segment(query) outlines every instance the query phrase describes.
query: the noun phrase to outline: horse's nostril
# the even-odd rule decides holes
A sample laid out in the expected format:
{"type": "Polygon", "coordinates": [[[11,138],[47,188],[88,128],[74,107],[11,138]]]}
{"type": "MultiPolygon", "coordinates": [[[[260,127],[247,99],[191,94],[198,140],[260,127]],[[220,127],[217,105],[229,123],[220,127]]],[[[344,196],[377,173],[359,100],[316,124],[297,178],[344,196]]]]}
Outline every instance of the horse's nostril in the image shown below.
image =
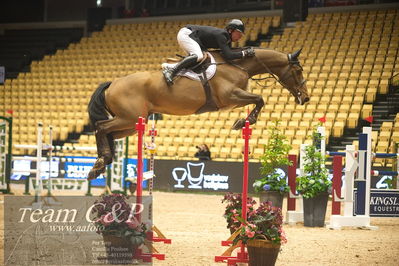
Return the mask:
{"type": "Polygon", "coordinates": [[[310,100],[309,96],[308,98],[307,96],[304,100],[304,103],[311,101],[310,100]]]}

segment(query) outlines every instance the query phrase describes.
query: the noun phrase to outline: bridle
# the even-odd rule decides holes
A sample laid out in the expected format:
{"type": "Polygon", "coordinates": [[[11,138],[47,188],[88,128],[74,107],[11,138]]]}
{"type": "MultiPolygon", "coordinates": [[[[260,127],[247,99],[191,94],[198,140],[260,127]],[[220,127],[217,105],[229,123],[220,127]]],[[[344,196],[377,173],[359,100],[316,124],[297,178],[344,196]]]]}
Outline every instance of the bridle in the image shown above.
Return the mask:
{"type": "MultiPolygon", "coordinates": [[[[297,97],[299,102],[301,102],[301,90],[306,84],[306,79],[301,80],[303,81],[298,80],[298,78],[291,66],[297,65],[302,71],[303,69],[298,60],[292,58],[292,55],[290,54],[287,55],[290,67],[282,74],[280,78],[275,75],[266,64],[259,59],[255,54],[255,58],[259,64],[263,66],[263,67],[271,77],[259,78],[251,78],[251,79],[256,81],[263,80],[271,78],[274,78],[279,84],[288,89],[291,93],[297,97]],[[295,88],[290,88],[290,87],[286,85],[286,81],[289,77],[289,73],[294,79],[296,84],[299,84],[294,87],[295,88]]],[[[265,85],[261,85],[262,87],[266,87],[265,85]]]]}
{"type": "MultiPolygon", "coordinates": [[[[249,77],[250,76],[248,70],[241,66],[231,61],[223,63],[212,63],[218,65],[227,63],[236,67],[243,71],[247,74],[250,79],[256,81],[258,85],[265,88],[269,86],[263,85],[258,83],[258,81],[274,78],[278,83],[289,90],[293,95],[297,97],[299,102],[301,102],[301,90],[306,84],[306,79],[299,81],[297,76],[294,72],[294,68],[290,67],[284,72],[280,78],[274,74],[268,66],[257,57],[255,52],[254,57],[259,64],[265,69],[267,73],[271,75],[270,77],[258,78],[249,77]],[[293,89],[286,85],[286,81],[289,77],[290,73],[294,79],[297,84],[293,89]]],[[[302,67],[297,59],[292,57],[292,54],[287,54],[289,65],[292,66],[296,65],[303,71],[302,67]]],[[[256,49],[261,49],[260,47],[256,49]]]]}
{"type": "MultiPolygon", "coordinates": [[[[255,55],[255,58],[259,64],[261,64],[263,67],[271,77],[259,78],[250,78],[253,80],[263,80],[271,78],[273,78],[284,87],[290,90],[294,90],[298,91],[300,89],[306,84],[306,80],[304,79],[301,81],[299,81],[297,75],[295,75],[294,71],[291,67],[284,72],[280,78],[273,74],[269,67],[263,62],[255,55]],[[287,86],[285,81],[289,78],[288,76],[290,73],[295,80],[295,81],[298,85],[296,86],[292,89],[287,86]]],[[[289,65],[294,65],[298,66],[303,70],[299,62],[300,61],[295,60],[295,61],[291,59],[291,54],[288,54],[288,57],[289,65]]]]}

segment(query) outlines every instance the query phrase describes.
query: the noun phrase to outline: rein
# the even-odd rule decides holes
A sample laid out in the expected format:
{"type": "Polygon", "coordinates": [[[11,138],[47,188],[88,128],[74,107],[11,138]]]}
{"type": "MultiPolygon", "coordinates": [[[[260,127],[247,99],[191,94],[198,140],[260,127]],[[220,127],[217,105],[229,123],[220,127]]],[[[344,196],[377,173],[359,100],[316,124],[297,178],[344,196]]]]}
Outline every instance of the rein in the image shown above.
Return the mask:
{"type": "MultiPolygon", "coordinates": [[[[260,60],[259,59],[256,55],[256,52],[254,56],[257,62],[261,64],[266,70],[269,75],[271,75],[271,76],[263,78],[258,78],[258,79],[250,77],[252,78],[250,79],[256,81],[257,85],[259,85],[264,88],[268,87],[268,86],[260,84],[257,82],[260,80],[272,79],[273,78],[278,82],[284,87],[286,87],[275,74],[273,74],[269,67],[260,60]]],[[[285,78],[285,73],[284,76],[285,78]]]]}

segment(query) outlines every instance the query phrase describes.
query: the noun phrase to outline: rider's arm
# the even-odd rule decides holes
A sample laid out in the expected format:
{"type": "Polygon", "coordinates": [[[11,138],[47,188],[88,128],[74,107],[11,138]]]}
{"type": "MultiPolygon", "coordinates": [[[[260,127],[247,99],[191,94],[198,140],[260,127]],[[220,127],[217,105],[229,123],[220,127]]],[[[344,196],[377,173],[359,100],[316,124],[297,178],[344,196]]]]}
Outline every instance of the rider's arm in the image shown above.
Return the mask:
{"type": "Polygon", "coordinates": [[[243,58],[244,55],[242,51],[232,51],[228,44],[228,40],[226,36],[222,35],[219,35],[217,39],[219,46],[220,50],[221,48],[221,53],[222,57],[226,60],[230,60],[239,59],[243,58]]]}

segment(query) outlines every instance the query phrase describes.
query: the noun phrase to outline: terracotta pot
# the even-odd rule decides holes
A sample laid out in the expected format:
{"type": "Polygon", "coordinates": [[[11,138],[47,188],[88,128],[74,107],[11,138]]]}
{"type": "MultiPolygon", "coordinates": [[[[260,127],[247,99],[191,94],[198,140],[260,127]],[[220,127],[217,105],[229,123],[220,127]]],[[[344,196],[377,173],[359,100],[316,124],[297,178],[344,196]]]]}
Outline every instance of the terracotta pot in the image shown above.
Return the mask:
{"type": "Polygon", "coordinates": [[[281,193],[276,191],[263,191],[259,193],[260,200],[261,204],[262,202],[271,201],[273,206],[275,206],[281,208],[282,208],[284,196],[285,195],[281,193]]]}
{"type": "Polygon", "coordinates": [[[125,238],[124,238],[113,235],[107,234],[103,234],[103,238],[106,250],[107,258],[106,256],[107,264],[132,264],[133,254],[133,252],[135,248],[136,247],[131,244],[132,243],[125,238]]]}
{"type": "Polygon", "coordinates": [[[276,262],[280,249],[281,244],[273,244],[271,241],[259,239],[249,240],[247,243],[247,247],[249,258],[249,266],[274,266],[276,262]]]}

